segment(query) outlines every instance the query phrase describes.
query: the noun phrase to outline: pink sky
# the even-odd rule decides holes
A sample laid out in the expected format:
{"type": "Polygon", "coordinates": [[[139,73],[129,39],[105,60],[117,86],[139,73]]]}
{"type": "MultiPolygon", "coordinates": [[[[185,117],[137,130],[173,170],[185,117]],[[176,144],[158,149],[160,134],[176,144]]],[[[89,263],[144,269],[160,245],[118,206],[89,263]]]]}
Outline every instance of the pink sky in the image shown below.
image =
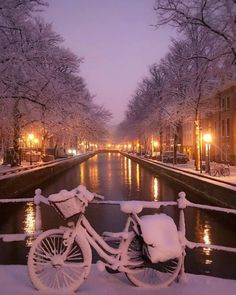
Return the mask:
{"type": "Polygon", "coordinates": [[[54,30],[60,34],[64,39],[64,46],[69,48],[80,57],[84,57],[84,62],[81,66],[81,74],[85,79],[91,93],[96,95],[95,102],[102,104],[113,113],[112,123],[117,124],[123,119],[127,104],[139,81],[147,74],[149,65],[160,60],[167,53],[171,36],[175,36],[172,28],[164,28],[156,30],[150,25],[155,24],[155,14],[153,10],[154,0],[48,0],[49,6],[42,14],[46,21],[52,23],[54,30]]]}

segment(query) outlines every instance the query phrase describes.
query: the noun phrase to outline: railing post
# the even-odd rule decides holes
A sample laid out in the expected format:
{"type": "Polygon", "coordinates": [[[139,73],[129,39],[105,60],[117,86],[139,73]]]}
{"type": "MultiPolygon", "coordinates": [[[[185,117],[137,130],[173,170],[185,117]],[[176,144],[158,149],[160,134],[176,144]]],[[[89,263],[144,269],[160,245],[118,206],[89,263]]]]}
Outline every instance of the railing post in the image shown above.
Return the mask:
{"type": "Polygon", "coordinates": [[[42,191],[41,189],[36,189],[35,191],[34,202],[35,206],[36,204],[36,210],[35,227],[35,235],[39,234],[41,232],[42,224],[42,220],[40,204],[41,200],[40,201],[41,197],[42,191]]]}
{"type": "Polygon", "coordinates": [[[181,192],[177,195],[179,196],[177,203],[178,201],[178,207],[180,211],[179,220],[179,235],[180,241],[182,248],[182,259],[183,257],[182,264],[180,274],[180,281],[185,282],[187,281],[187,276],[186,278],[184,263],[185,263],[186,249],[185,251],[186,245],[186,228],[185,219],[184,210],[187,206],[188,202],[186,198],[186,194],[185,192],[181,192]]]}

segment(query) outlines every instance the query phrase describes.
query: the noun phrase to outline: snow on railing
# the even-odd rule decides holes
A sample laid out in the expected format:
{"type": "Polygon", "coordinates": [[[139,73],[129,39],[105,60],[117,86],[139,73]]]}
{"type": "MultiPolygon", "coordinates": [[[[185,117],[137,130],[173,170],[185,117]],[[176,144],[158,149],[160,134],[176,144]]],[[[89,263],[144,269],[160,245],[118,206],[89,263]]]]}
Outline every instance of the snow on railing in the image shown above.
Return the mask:
{"type": "MultiPolygon", "coordinates": [[[[187,240],[186,235],[186,225],[185,218],[184,209],[188,207],[192,207],[206,210],[210,210],[227,213],[228,214],[236,214],[236,210],[232,209],[219,207],[200,204],[193,203],[187,200],[185,192],[181,192],[177,195],[179,197],[177,201],[150,201],[152,202],[145,201],[141,201],[143,208],[149,208],[158,209],[162,206],[176,206],[180,209],[179,220],[179,235],[180,241],[183,251],[183,260],[186,254],[185,249],[187,247],[192,249],[200,247],[204,248],[208,248],[216,250],[220,250],[230,252],[236,252],[236,248],[202,243],[197,243],[187,240]]],[[[40,204],[43,203],[49,205],[48,199],[42,195],[41,189],[36,189],[34,198],[8,199],[0,199],[0,205],[2,204],[18,202],[33,202],[36,206],[35,228],[35,232],[32,234],[27,233],[21,234],[4,234],[0,235],[0,239],[2,238],[4,242],[17,241],[23,240],[28,237],[37,236],[42,230],[42,226],[41,209],[40,204]]],[[[99,204],[116,205],[121,205],[123,201],[113,201],[95,200],[91,203],[99,204]]],[[[184,281],[185,278],[184,263],[182,262],[181,277],[184,281]]]]}

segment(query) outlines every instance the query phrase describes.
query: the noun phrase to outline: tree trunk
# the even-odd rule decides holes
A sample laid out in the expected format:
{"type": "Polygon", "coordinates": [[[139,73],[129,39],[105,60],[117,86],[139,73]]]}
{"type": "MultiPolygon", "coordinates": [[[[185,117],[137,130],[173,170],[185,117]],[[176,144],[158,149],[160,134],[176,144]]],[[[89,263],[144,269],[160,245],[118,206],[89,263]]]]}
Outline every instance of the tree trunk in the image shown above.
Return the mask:
{"type": "Polygon", "coordinates": [[[160,160],[162,161],[163,147],[163,131],[161,126],[160,133],[160,160]]]}
{"type": "Polygon", "coordinates": [[[21,114],[19,110],[19,100],[16,100],[13,107],[13,151],[12,155],[11,164],[12,167],[20,165],[20,148],[19,144],[20,140],[20,122],[21,114]]]}
{"type": "Polygon", "coordinates": [[[201,168],[200,157],[201,159],[200,154],[200,123],[198,111],[196,114],[194,128],[195,126],[195,165],[196,171],[200,171],[201,168]]]}
{"type": "Polygon", "coordinates": [[[174,137],[174,141],[173,145],[174,149],[173,151],[174,155],[173,160],[173,164],[177,164],[177,143],[178,137],[177,132],[175,132],[174,137]]]}

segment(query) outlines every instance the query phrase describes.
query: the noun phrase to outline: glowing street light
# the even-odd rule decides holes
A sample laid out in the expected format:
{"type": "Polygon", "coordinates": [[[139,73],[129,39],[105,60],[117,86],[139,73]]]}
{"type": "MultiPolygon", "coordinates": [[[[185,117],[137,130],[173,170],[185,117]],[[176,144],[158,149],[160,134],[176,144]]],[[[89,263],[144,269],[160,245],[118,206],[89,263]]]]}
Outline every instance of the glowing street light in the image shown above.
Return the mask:
{"type": "Polygon", "coordinates": [[[34,139],[34,134],[30,133],[29,135],[28,133],[28,139],[30,147],[30,165],[32,165],[32,146],[34,139]]]}
{"type": "Polygon", "coordinates": [[[157,148],[159,145],[158,141],[153,141],[153,150],[156,155],[156,159],[158,159],[158,155],[157,148]]]}
{"type": "Polygon", "coordinates": [[[210,147],[212,140],[212,135],[210,134],[204,134],[203,137],[203,139],[206,145],[206,167],[205,169],[206,173],[210,173],[210,147]]]}

